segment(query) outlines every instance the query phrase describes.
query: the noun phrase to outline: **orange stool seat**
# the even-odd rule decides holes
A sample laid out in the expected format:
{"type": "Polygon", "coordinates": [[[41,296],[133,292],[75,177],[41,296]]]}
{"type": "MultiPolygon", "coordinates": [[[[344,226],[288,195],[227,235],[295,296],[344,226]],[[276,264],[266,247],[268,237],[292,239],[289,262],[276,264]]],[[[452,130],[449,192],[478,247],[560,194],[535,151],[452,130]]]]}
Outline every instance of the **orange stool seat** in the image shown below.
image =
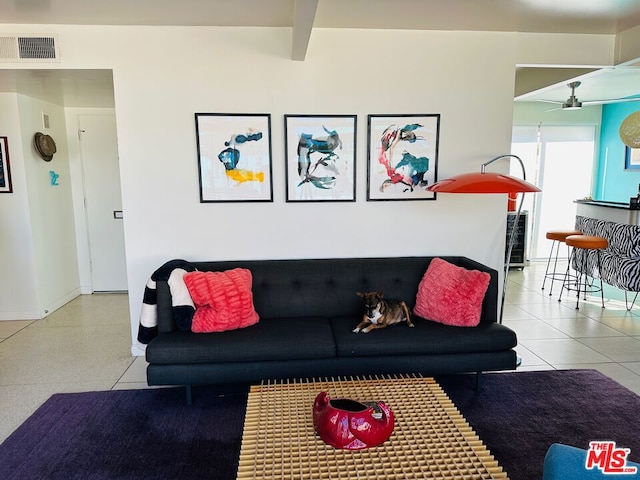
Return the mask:
{"type": "Polygon", "coordinates": [[[582,235],[582,232],[577,230],[551,230],[546,233],[546,238],[550,240],[564,242],[567,237],[577,235],[582,235]]]}
{"type": "Polygon", "coordinates": [[[572,247],[572,251],[567,268],[560,295],[558,301],[561,301],[564,289],[571,290],[577,290],[577,295],[576,310],[579,306],[580,292],[583,292],[585,301],[587,293],[601,292],[602,308],[605,308],[603,290],[603,282],[600,274],[601,270],[601,258],[600,251],[608,247],[608,239],[598,236],[579,234],[581,235],[570,235],[565,238],[565,242],[568,247],[572,247]],[[595,251],[597,262],[595,265],[589,265],[587,258],[589,251],[595,251]],[[598,276],[600,280],[600,288],[594,285],[593,280],[588,283],[587,276],[594,278],[598,276]],[[570,276],[569,271],[573,261],[576,272],[576,277],[570,276]],[[578,278],[574,285],[570,278],[578,278]],[[582,258],[576,256],[579,251],[582,258]]]}
{"type": "MultiPolygon", "coordinates": [[[[551,230],[546,232],[546,238],[552,241],[551,249],[546,268],[542,286],[543,291],[545,288],[547,278],[551,280],[551,287],[549,291],[549,296],[553,295],[553,288],[555,280],[563,280],[565,276],[565,272],[558,272],[557,267],[559,252],[560,248],[560,244],[565,243],[565,239],[570,236],[580,235],[583,233],[578,230],[551,230]],[[554,259],[553,270],[551,270],[551,262],[554,259]],[[554,248],[555,250],[555,257],[554,254],[554,248]]],[[[568,246],[567,249],[567,259],[570,254],[568,246]]]]}
{"type": "Polygon", "coordinates": [[[585,249],[603,249],[608,247],[608,240],[602,237],[587,235],[570,235],[565,238],[565,242],[568,246],[585,249]]]}

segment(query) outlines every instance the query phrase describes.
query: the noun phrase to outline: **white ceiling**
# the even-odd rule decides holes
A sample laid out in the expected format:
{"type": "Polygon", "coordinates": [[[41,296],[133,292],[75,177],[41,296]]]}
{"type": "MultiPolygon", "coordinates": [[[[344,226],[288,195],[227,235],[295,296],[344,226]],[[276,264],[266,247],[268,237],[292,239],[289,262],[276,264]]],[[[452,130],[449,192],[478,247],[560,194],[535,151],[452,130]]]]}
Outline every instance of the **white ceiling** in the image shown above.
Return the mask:
{"type": "MultiPolygon", "coordinates": [[[[178,2],[174,0],[0,0],[0,24],[177,25],[293,27],[292,54],[294,59],[304,59],[312,28],[351,28],[504,31],[566,33],[616,34],[640,24],[640,0],[182,0],[178,2]]],[[[28,70],[0,70],[0,91],[27,91],[36,96],[36,92],[58,93],[66,106],[74,106],[87,93],[113,103],[112,81],[110,71],[57,71],[52,69],[40,71],[28,70]]],[[[640,94],[640,74],[638,67],[626,67],[588,73],[584,76],[570,76],[532,94],[518,96],[516,100],[533,100],[541,98],[563,101],[571,94],[565,83],[570,79],[579,78],[583,83],[576,93],[580,100],[607,99],[640,94]]]]}
{"type": "Polygon", "coordinates": [[[582,84],[575,90],[575,94],[579,101],[611,100],[640,95],[640,68],[627,66],[612,68],[605,68],[584,73],[575,72],[565,80],[553,83],[545,87],[515,97],[516,101],[531,101],[542,100],[563,102],[567,100],[571,94],[571,89],[567,85],[570,81],[579,80],[582,84]]]}
{"type": "Polygon", "coordinates": [[[159,0],[0,0],[0,23],[53,24],[184,25],[239,26],[293,26],[295,8],[317,3],[315,27],[417,29],[440,30],[476,30],[573,33],[616,33],[640,24],[640,2],[636,0],[318,0],[159,0]]]}

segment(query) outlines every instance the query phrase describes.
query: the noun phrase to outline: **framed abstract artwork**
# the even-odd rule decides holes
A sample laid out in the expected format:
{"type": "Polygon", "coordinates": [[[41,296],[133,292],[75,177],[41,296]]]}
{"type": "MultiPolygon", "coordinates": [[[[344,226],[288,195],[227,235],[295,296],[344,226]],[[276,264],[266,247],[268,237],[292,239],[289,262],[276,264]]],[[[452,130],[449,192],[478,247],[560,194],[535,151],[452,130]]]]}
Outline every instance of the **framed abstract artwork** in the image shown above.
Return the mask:
{"type": "Polygon", "coordinates": [[[12,193],[12,184],[11,177],[9,156],[8,145],[8,141],[7,137],[0,137],[0,193],[12,193]]]}
{"type": "Polygon", "coordinates": [[[271,114],[243,114],[195,113],[195,119],[200,193],[200,202],[273,202],[271,142],[271,114]]]}
{"type": "Polygon", "coordinates": [[[400,200],[435,200],[435,193],[429,192],[425,189],[437,180],[439,130],[440,114],[415,114],[411,115],[368,115],[368,140],[367,201],[400,200]]]}
{"type": "Polygon", "coordinates": [[[357,120],[356,115],[285,115],[286,202],[315,202],[330,201],[351,202],[355,201],[356,124],[357,120]]]}
{"type": "Polygon", "coordinates": [[[625,170],[632,169],[640,169],[640,148],[632,148],[628,146],[625,146],[625,170]]]}

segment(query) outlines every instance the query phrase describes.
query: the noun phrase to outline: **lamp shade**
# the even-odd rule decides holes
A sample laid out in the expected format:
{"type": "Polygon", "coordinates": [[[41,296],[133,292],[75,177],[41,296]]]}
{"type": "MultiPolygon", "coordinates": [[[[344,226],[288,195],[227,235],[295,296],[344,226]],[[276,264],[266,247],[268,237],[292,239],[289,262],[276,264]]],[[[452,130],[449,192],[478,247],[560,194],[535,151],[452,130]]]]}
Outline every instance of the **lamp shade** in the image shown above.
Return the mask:
{"type": "Polygon", "coordinates": [[[530,192],[537,192],[541,191],[538,187],[525,181],[512,176],[498,173],[484,172],[476,172],[462,174],[437,182],[429,186],[427,190],[432,192],[453,193],[469,193],[473,194],[484,193],[507,193],[530,192]]]}

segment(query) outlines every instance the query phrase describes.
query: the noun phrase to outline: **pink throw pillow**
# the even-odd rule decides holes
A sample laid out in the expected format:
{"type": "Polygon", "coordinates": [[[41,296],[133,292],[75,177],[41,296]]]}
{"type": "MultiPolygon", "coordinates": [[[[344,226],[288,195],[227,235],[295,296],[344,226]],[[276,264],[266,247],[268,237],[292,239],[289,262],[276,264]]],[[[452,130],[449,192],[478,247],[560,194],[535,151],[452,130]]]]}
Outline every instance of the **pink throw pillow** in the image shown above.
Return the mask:
{"type": "Polygon", "coordinates": [[[480,321],[482,303],[490,281],[490,277],[488,273],[475,270],[469,270],[452,264],[440,258],[434,258],[431,262],[420,283],[418,289],[414,313],[426,319],[452,326],[477,326],[480,321]]]}
{"type": "Polygon", "coordinates": [[[184,275],[184,280],[196,308],[191,327],[192,332],[203,333],[217,332],[241,328],[256,324],[260,318],[254,308],[252,292],[252,276],[250,270],[237,268],[221,272],[191,272],[184,275]]]}

